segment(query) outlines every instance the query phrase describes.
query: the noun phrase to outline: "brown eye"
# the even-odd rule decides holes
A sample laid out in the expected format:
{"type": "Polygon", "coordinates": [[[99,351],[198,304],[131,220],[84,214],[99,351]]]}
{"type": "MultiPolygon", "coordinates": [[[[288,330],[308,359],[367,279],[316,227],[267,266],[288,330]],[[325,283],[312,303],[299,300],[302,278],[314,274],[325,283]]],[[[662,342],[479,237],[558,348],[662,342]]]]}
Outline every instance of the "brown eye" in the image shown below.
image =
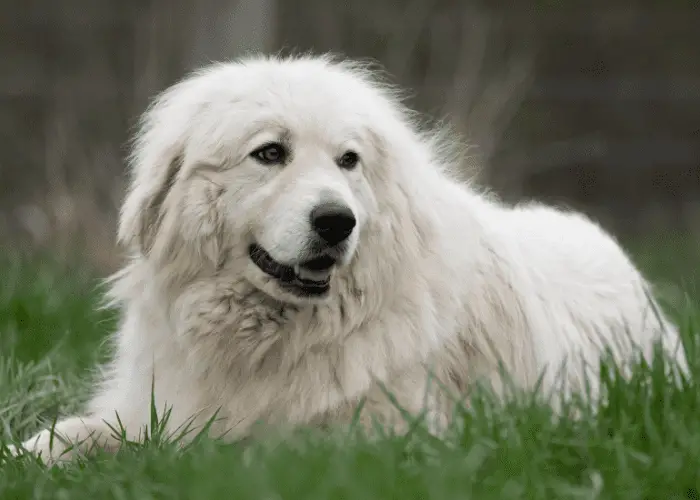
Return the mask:
{"type": "Polygon", "coordinates": [[[285,162],[287,155],[287,151],[281,144],[275,143],[267,144],[257,149],[251,153],[251,156],[261,163],[265,165],[281,164],[285,162]]]}
{"type": "Polygon", "coordinates": [[[358,154],[352,151],[348,151],[341,156],[337,161],[338,166],[345,169],[354,169],[359,161],[359,157],[358,154]]]}

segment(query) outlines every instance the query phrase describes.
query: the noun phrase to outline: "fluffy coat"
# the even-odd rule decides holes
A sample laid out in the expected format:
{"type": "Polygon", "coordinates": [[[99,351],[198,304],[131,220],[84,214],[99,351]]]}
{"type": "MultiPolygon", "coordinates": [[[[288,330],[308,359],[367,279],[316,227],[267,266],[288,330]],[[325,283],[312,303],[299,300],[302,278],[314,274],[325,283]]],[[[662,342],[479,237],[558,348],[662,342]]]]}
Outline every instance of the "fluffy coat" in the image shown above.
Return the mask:
{"type": "MultiPolygon", "coordinates": [[[[684,364],[676,329],[655,310],[648,294],[648,284],[613,238],[584,216],[536,204],[508,207],[451,174],[457,166],[448,137],[433,128],[422,127],[389,86],[360,64],[323,57],[258,57],[212,66],[191,75],[159,96],[146,114],[133,147],[131,183],[121,211],[118,240],[131,252],[128,263],[111,280],[111,301],[123,311],[114,339],[115,354],[83,415],[59,421],[54,431],[69,442],[114,447],[119,444],[108,425],[118,426],[115,412],[132,440],[149,424],[152,387],[158,409],[171,407],[170,431],[188,423],[196,429],[218,412],[211,432],[234,440],[248,435],[257,420],[279,425],[342,424],[350,420],[360,399],[365,401],[360,421],[368,424],[375,418],[400,430],[403,421],[383,389],[391,391],[405,410],[422,412],[435,430],[449,421],[452,399],[428,390],[428,370],[456,397],[466,396],[474,381],[483,380],[501,390],[500,361],[519,386],[530,389],[544,371],[543,389],[571,393],[591,373],[595,393],[595,367],[606,346],[623,363],[638,349],[649,358],[654,341],[661,340],[669,353],[684,364]],[[316,299],[288,295],[252,263],[247,251],[252,240],[260,242],[277,260],[293,262],[308,246],[307,214],[311,206],[326,194],[342,201],[355,213],[358,223],[332,276],[328,296],[316,299]],[[250,157],[251,150],[271,139],[289,144],[290,160],[283,166],[263,166],[250,157]],[[359,153],[360,163],[353,171],[340,169],[333,159],[349,148],[359,153]],[[557,385],[557,371],[561,366],[566,388],[557,385]]],[[[54,461],[67,447],[45,430],[25,442],[24,447],[54,461]]]]}

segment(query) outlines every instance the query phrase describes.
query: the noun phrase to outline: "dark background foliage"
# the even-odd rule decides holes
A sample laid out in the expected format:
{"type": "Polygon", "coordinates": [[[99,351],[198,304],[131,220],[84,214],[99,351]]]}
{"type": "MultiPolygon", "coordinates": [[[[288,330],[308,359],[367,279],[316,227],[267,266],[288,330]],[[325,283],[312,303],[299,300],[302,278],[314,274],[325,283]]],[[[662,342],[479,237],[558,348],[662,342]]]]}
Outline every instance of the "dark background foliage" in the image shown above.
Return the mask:
{"type": "Polygon", "coordinates": [[[621,1],[516,2],[464,0],[228,0],[0,0],[0,237],[14,246],[45,248],[68,255],[79,251],[99,266],[113,267],[120,257],[114,248],[114,219],[123,193],[125,145],[137,118],[153,95],[192,69],[209,61],[234,57],[251,50],[333,50],[354,57],[380,60],[397,82],[412,89],[411,105],[433,116],[450,120],[471,145],[468,168],[476,165],[480,179],[510,201],[537,198],[583,209],[621,236],[637,237],[655,231],[690,233],[700,227],[700,12],[695,2],[621,1]]]}

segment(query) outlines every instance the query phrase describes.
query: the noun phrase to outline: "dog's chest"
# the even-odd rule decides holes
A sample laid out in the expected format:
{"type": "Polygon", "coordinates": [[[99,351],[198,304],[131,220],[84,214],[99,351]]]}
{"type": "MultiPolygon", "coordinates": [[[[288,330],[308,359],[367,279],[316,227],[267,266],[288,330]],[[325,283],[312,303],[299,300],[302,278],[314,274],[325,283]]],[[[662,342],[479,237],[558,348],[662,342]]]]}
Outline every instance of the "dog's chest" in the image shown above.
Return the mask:
{"type": "Polygon", "coordinates": [[[212,367],[226,367],[226,378],[267,377],[291,372],[309,355],[318,356],[324,352],[336,352],[345,337],[351,333],[352,326],[345,324],[337,306],[332,303],[324,305],[297,306],[272,300],[261,292],[254,290],[229,289],[225,293],[211,294],[207,300],[201,299],[191,304],[190,311],[181,311],[184,322],[184,333],[199,363],[205,363],[212,367]]]}

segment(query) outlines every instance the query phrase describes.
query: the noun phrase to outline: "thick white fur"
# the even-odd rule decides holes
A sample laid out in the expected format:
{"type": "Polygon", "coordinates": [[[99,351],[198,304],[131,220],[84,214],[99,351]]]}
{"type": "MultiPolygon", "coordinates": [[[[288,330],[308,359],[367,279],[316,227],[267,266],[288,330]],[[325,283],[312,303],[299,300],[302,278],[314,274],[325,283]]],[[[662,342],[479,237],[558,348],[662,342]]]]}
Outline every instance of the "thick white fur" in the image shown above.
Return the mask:
{"type": "MultiPolygon", "coordinates": [[[[360,421],[369,423],[373,416],[399,428],[402,421],[381,387],[390,390],[405,409],[416,413],[426,408],[431,423],[446,423],[451,405],[427,390],[428,370],[451,391],[464,395],[471,383],[481,378],[500,390],[499,359],[517,384],[528,389],[545,369],[544,389],[555,389],[555,371],[563,364],[569,391],[580,386],[586,362],[595,367],[604,346],[609,346],[621,362],[632,354],[634,343],[649,357],[653,340],[663,337],[668,350],[684,364],[675,328],[657,315],[649,301],[646,282],[614,240],[586,217],[535,204],[509,208],[450,176],[452,166],[436,131],[420,130],[390,90],[359,65],[323,57],[257,58],[211,66],[194,74],[161,95],[147,113],[134,147],[132,181],[121,212],[119,240],[131,250],[130,262],[112,279],[112,298],[124,312],[115,339],[116,353],[84,416],[59,421],[55,429],[59,436],[111,448],[118,445],[107,425],[117,426],[115,412],[132,440],[148,424],[152,386],[158,410],[171,406],[170,431],[187,422],[199,427],[219,410],[213,431],[235,439],[248,435],[257,420],[278,424],[341,424],[349,421],[360,398],[367,398],[360,421]],[[328,197],[345,202],[359,219],[342,265],[334,271],[330,296],[324,300],[304,300],[286,294],[251,262],[246,250],[253,239],[284,263],[304,257],[309,241],[308,213],[315,202],[328,197]],[[260,165],[248,155],[262,143],[281,138],[291,144],[292,160],[284,167],[260,165]],[[358,152],[362,161],[354,171],[341,170],[333,160],[348,149],[358,152]]],[[[66,448],[57,437],[49,451],[50,432],[45,430],[24,443],[26,448],[55,460],[66,448]]]]}

